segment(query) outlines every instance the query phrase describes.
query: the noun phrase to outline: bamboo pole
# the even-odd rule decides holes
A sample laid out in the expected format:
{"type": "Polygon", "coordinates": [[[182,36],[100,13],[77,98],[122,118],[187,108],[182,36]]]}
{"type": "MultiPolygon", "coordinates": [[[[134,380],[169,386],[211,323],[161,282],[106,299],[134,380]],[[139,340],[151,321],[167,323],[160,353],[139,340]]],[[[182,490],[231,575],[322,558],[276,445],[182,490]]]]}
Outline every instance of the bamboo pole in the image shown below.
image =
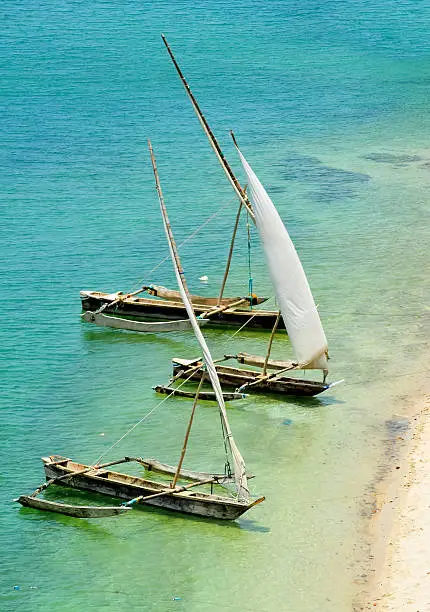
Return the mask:
{"type": "Polygon", "coordinates": [[[166,47],[170,57],[190,99],[197,116],[210,143],[234,190],[245,207],[248,211],[252,219],[255,220],[255,218],[252,207],[247,195],[234,174],[223,153],[220,146],[206,120],[176,60],[170,48],[164,35],[160,34],[166,47]]]}
{"type": "MultiPolygon", "coordinates": [[[[133,292],[121,295],[111,302],[107,302],[94,312],[94,314],[100,314],[105,310],[113,306],[119,302],[134,296],[145,291],[148,288],[144,287],[140,288],[140,289],[133,292]]],[[[79,316],[83,317],[85,313],[84,313],[79,316]]]]}
{"type": "Polygon", "coordinates": [[[268,345],[268,349],[264,364],[262,373],[264,377],[267,373],[267,366],[270,355],[272,344],[276,330],[277,329],[281,314],[281,312],[279,309],[275,323],[272,330],[268,345]]]}
{"type": "Polygon", "coordinates": [[[185,292],[191,304],[192,303],[179,255],[169,220],[159,179],[156,161],[150,140],[148,140],[148,144],[156,185],[156,189],[158,194],[160,206],[164,222],[166,226],[168,236],[172,249],[176,263],[181,279],[185,292]]]}
{"type": "Polygon", "coordinates": [[[219,480],[216,478],[211,478],[206,480],[192,483],[188,485],[181,487],[166,489],[158,493],[153,494],[146,496],[142,495],[128,501],[122,505],[129,506],[137,502],[142,502],[144,503],[148,500],[152,499],[166,495],[171,495],[176,493],[180,493],[194,487],[201,485],[214,483],[219,480]]]}
{"type": "Polygon", "coordinates": [[[204,379],[205,374],[203,372],[196,392],[188,425],[186,431],[184,442],[177,468],[172,482],[171,484],[171,488],[175,488],[182,466],[185,455],[189,437],[190,432],[193,421],[201,387],[204,379]]]}
{"type": "Polygon", "coordinates": [[[249,298],[241,298],[235,302],[225,305],[217,307],[211,310],[209,310],[199,315],[200,318],[204,319],[224,311],[230,309],[237,307],[239,305],[249,301],[249,298]]]}
{"type": "Polygon", "coordinates": [[[179,370],[181,371],[170,379],[169,384],[170,384],[179,378],[183,378],[184,377],[188,374],[190,374],[194,373],[199,370],[204,366],[203,362],[200,362],[200,365],[194,366],[190,368],[187,370],[179,370]]]}
{"type": "Polygon", "coordinates": [[[223,295],[224,290],[229,272],[234,246],[235,239],[238,227],[241,212],[243,205],[242,200],[239,205],[234,228],[231,241],[229,253],[223,279],[218,300],[218,306],[220,305],[223,295]]]}
{"type": "Polygon", "coordinates": [[[283,373],[290,370],[297,369],[297,364],[293,364],[285,368],[274,373],[259,377],[254,380],[255,381],[245,383],[238,388],[237,391],[239,393],[248,388],[269,380],[274,379],[283,373]]]}
{"type": "MultiPolygon", "coordinates": [[[[203,367],[203,362],[201,361],[199,365],[193,366],[187,370],[180,370],[180,372],[174,376],[169,380],[169,384],[170,384],[179,378],[183,378],[190,374],[194,373],[203,367]]],[[[227,360],[236,358],[234,355],[224,355],[224,357],[212,361],[215,364],[220,363],[227,360]]]]}

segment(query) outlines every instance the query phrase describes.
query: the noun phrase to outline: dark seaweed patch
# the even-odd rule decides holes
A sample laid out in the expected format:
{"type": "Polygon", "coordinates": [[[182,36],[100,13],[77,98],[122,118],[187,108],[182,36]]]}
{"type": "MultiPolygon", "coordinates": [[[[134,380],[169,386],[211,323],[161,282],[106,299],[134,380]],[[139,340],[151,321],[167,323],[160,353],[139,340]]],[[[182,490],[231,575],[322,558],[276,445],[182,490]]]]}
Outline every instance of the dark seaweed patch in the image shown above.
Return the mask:
{"type": "Polygon", "coordinates": [[[267,191],[270,193],[281,193],[285,192],[285,187],[284,187],[277,185],[268,185],[267,187],[267,191]]]}
{"type": "Polygon", "coordinates": [[[370,153],[370,154],[362,156],[362,158],[371,161],[399,166],[400,165],[402,166],[407,164],[416,162],[423,161],[423,158],[417,155],[398,154],[384,153],[370,153]]]}
{"type": "Polygon", "coordinates": [[[334,200],[344,199],[349,198],[355,198],[357,195],[356,190],[346,187],[334,189],[330,186],[321,186],[319,190],[311,191],[309,193],[310,197],[315,201],[321,203],[328,203],[334,200]]]}
{"type": "Polygon", "coordinates": [[[332,167],[324,164],[316,157],[297,154],[293,154],[280,165],[282,178],[288,180],[295,180],[304,183],[308,183],[312,184],[312,188],[309,194],[311,198],[319,202],[330,202],[330,201],[355,197],[358,185],[368,182],[371,177],[367,174],[350,171],[332,167]]]}

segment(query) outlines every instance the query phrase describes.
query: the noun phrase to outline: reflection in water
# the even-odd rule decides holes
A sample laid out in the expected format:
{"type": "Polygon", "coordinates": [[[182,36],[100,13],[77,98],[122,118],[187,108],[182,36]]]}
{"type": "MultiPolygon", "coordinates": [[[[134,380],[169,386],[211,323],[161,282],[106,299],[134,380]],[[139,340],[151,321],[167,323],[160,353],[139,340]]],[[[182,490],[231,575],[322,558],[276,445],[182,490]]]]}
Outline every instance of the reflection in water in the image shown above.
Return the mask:
{"type": "MultiPolygon", "coordinates": [[[[85,329],[82,334],[83,340],[90,343],[97,342],[102,342],[108,344],[120,344],[124,343],[129,344],[149,344],[153,343],[162,344],[176,348],[181,346],[180,334],[176,333],[172,334],[168,334],[140,333],[131,331],[111,329],[105,327],[101,327],[96,329],[85,329]]],[[[86,326],[88,325],[85,322],[81,323],[86,326]]]]}

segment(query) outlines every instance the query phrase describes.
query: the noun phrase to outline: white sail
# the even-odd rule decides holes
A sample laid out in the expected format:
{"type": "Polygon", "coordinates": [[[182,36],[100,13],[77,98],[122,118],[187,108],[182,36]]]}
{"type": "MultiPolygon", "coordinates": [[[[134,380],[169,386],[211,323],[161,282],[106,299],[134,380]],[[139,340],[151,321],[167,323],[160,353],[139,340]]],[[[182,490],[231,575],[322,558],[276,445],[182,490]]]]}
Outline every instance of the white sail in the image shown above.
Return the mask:
{"type": "Polygon", "coordinates": [[[246,174],[256,223],[264,249],[272,281],[277,299],[288,334],[298,363],[301,368],[307,368],[327,370],[327,342],[308,282],[301,263],[290,237],[274,205],[258,178],[238,148],[239,155],[246,174]]]}
{"type": "Polygon", "coordinates": [[[232,456],[234,467],[234,476],[239,500],[244,501],[248,501],[249,497],[245,465],[244,461],[237,447],[232,434],[228,420],[223,396],[220,384],[214,363],[208,347],[201,331],[191,304],[183,286],[181,275],[177,265],[173,249],[171,244],[170,237],[165,218],[163,208],[161,207],[164,227],[166,234],[177,280],[182,299],[185,306],[196,337],[202,349],[204,360],[218,403],[222,422],[227,444],[230,450],[232,456]]]}

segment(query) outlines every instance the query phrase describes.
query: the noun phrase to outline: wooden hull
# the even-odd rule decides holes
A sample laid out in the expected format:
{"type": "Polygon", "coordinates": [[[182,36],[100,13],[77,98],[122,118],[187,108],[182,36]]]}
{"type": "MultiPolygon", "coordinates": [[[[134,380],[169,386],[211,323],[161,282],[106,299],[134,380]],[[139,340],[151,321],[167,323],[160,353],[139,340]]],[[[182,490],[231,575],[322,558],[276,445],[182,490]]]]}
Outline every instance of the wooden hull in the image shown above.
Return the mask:
{"type": "MultiPolygon", "coordinates": [[[[59,460],[59,456],[42,457],[47,480],[70,473],[71,477],[62,481],[61,485],[87,491],[91,491],[129,501],[142,495],[147,497],[165,490],[166,484],[108,470],[90,471],[79,475],[75,473],[84,470],[89,466],[74,462],[69,459],[59,460]]],[[[185,491],[156,497],[145,502],[139,501],[134,505],[150,505],[156,507],[204,517],[227,520],[233,520],[237,518],[253,506],[254,502],[246,503],[237,501],[232,498],[209,494],[193,490],[195,491],[185,491]]]]}
{"type": "MultiPolygon", "coordinates": [[[[283,376],[282,374],[277,377],[256,382],[261,375],[261,373],[254,370],[237,368],[228,366],[216,365],[216,369],[220,381],[222,385],[232,386],[237,389],[246,383],[256,383],[244,388],[244,393],[271,393],[294,396],[314,396],[328,389],[330,385],[325,383],[283,376]]],[[[173,376],[183,377],[178,376],[181,370],[185,373],[188,369],[186,365],[179,363],[182,360],[177,360],[173,359],[173,376]]],[[[199,381],[202,375],[201,369],[196,371],[187,373],[183,378],[188,378],[199,381]]],[[[204,380],[210,380],[206,372],[204,380]]],[[[197,361],[192,364],[199,365],[197,361]]]]}
{"type": "MultiPolygon", "coordinates": [[[[193,398],[195,397],[195,393],[191,391],[185,391],[181,389],[177,389],[166,386],[158,385],[152,388],[158,393],[167,395],[171,395],[180,397],[193,398]]],[[[230,401],[234,400],[243,399],[246,397],[246,393],[228,392],[223,392],[223,397],[225,401],[230,401]]],[[[200,391],[199,395],[199,399],[202,400],[217,401],[215,393],[210,391],[200,391]]]]}
{"type": "MultiPolygon", "coordinates": [[[[107,308],[104,313],[111,312],[116,315],[159,321],[184,319],[188,318],[184,304],[180,302],[149,298],[129,297],[116,302],[111,311],[107,308]]],[[[207,326],[221,327],[225,326],[240,327],[249,321],[246,329],[272,329],[277,317],[277,311],[271,311],[252,309],[229,308],[210,317],[207,326]]],[[[95,311],[104,305],[114,301],[118,298],[117,294],[111,294],[89,291],[80,291],[83,311],[95,311]]],[[[193,304],[195,312],[197,316],[207,313],[208,307],[203,305],[193,304]]],[[[284,329],[282,318],[279,322],[279,329],[284,329]]]]}

